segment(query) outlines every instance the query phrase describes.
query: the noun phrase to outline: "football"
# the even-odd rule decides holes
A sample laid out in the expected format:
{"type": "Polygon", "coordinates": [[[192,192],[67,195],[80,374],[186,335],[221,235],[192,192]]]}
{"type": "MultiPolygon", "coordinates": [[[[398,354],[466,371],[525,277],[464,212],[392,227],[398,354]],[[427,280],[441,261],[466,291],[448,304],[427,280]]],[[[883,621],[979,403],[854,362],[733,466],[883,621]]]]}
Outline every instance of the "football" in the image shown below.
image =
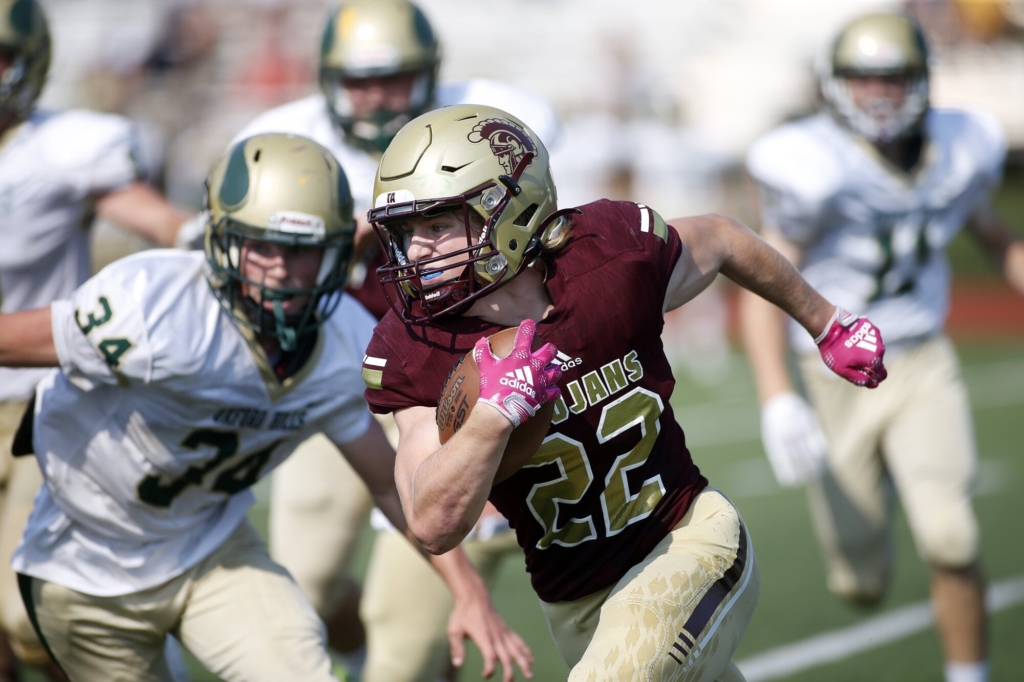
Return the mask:
{"type": "MultiPolygon", "coordinates": [[[[441,444],[446,443],[463,424],[479,396],[479,372],[471,351],[456,362],[449,374],[441,394],[436,411],[436,419],[441,444]]],[[[538,412],[512,432],[493,482],[496,486],[515,473],[532,458],[546,436],[554,413],[554,400],[542,405],[538,412]]],[[[488,337],[492,352],[498,358],[505,358],[512,350],[517,329],[512,326],[488,337]]],[[[543,345],[535,336],[534,350],[543,345]]]]}

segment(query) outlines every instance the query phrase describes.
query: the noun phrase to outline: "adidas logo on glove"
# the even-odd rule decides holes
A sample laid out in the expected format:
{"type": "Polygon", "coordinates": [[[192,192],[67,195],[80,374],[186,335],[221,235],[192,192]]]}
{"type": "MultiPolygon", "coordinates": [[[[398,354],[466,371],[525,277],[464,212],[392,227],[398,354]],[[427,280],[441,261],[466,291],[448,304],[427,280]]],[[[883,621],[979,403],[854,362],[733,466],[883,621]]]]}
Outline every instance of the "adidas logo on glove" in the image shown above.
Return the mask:
{"type": "Polygon", "coordinates": [[[499,381],[500,384],[512,388],[525,394],[532,398],[536,398],[536,393],[533,387],[534,383],[532,373],[528,365],[521,369],[517,369],[513,372],[508,372],[499,381]]]}
{"type": "Polygon", "coordinates": [[[849,338],[844,342],[845,348],[851,348],[855,345],[859,348],[872,352],[876,352],[878,340],[875,329],[870,322],[865,321],[861,327],[849,338]]]}

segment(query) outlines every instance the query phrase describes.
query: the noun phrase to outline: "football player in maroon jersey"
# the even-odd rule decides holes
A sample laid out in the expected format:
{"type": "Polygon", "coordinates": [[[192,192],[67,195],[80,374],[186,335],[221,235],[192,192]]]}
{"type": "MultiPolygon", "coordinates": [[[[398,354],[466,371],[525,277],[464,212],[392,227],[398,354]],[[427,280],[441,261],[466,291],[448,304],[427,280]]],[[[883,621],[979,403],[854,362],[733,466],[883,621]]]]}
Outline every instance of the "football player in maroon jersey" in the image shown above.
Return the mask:
{"type": "Polygon", "coordinates": [[[409,525],[422,545],[435,554],[455,548],[474,524],[488,498],[509,519],[526,554],[527,569],[560,652],[572,671],[570,679],[742,680],[731,657],[753,613],[760,585],[750,539],[734,506],[703,477],[692,460],[668,402],[675,383],[660,340],[664,313],[695,297],[720,272],[781,307],[815,336],[828,367],[853,382],[872,387],[885,378],[882,340],[871,323],[836,308],[814,291],[787,261],[736,220],[712,215],[666,221],[641,203],[603,201],[559,212],[545,148],[524,124],[501,110],[464,104],[436,110],[407,123],[384,154],[378,171],[371,215],[391,264],[377,271],[394,307],[375,330],[363,367],[367,399],[375,413],[395,412],[400,435],[395,475],[409,525]],[[454,437],[441,447],[434,418],[439,395],[452,364],[472,348],[480,371],[481,398],[454,437]],[[491,485],[510,433],[549,399],[556,402],[549,434],[531,461],[505,481],[491,485]],[[518,325],[516,348],[505,360],[492,357],[485,336],[518,325]],[[533,334],[546,344],[532,352],[533,334]]]}

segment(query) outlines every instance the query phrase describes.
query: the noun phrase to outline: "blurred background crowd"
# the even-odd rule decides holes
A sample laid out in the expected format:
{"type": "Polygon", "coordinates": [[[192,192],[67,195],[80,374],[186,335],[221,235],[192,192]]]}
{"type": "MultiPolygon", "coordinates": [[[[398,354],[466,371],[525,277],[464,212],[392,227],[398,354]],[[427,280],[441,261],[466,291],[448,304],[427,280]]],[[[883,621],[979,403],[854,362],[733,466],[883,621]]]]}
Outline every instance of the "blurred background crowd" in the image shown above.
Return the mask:
{"type": "MultiPolygon", "coordinates": [[[[423,0],[422,6],[440,36],[444,53],[441,82],[483,77],[510,83],[546,98],[561,115],[563,129],[552,151],[560,204],[569,207],[600,197],[641,200],[668,216],[721,211],[755,224],[754,192],[743,176],[742,160],[749,143],[772,126],[816,108],[815,69],[836,29],[852,15],[894,3],[862,0],[837,3],[812,0],[552,0],[423,0]]],[[[137,122],[143,141],[148,178],[182,206],[200,208],[203,178],[234,134],[261,111],[316,91],[317,43],[330,0],[44,0],[53,31],[54,59],[41,106],[86,108],[123,114],[137,122]]],[[[909,0],[902,5],[919,19],[935,48],[931,94],[936,105],[978,107],[995,115],[1003,126],[1011,149],[1005,187],[1021,189],[1024,160],[1024,0],[909,0]]],[[[720,305],[722,292],[715,289],[669,321],[677,362],[685,362],[699,378],[714,383],[728,375],[723,335],[729,326],[728,308],[720,305]]],[[[102,262],[142,247],[142,242],[100,225],[96,255],[102,262]]]]}

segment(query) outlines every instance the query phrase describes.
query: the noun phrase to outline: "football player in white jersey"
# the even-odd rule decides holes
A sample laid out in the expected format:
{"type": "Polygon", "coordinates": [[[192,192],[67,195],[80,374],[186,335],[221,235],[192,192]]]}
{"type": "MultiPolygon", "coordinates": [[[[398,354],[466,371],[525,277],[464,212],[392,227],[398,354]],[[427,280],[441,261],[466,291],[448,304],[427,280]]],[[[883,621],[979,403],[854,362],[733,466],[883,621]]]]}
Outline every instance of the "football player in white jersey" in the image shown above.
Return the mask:
{"type": "MultiPolygon", "coordinates": [[[[106,218],[159,244],[170,246],[187,215],[169,204],[139,178],[135,134],[130,123],[121,117],[82,111],[42,111],[33,106],[44,84],[50,60],[50,38],[45,16],[35,0],[0,0],[0,311],[7,312],[43,306],[55,299],[67,296],[90,275],[89,232],[85,229],[95,216],[106,218]]],[[[16,581],[8,563],[42,480],[33,459],[11,460],[9,444],[34,387],[46,371],[0,368],[0,591],[0,620],[18,657],[30,665],[45,664],[48,658],[36,639],[18,593],[16,581]]]]}
{"type": "Polygon", "coordinates": [[[809,483],[812,514],[826,560],[829,590],[855,603],[875,603],[883,597],[891,575],[891,490],[899,493],[919,553],[931,570],[931,594],[949,682],[979,682],[987,679],[983,574],[979,562],[979,533],[969,494],[977,462],[967,395],[952,345],[942,331],[949,304],[950,272],[943,250],[964,226],[1018,290],[1024,292],[1024,244],[1013,239],[990,205],[989,194],[999,184],[1006,148],[996,122],[982,113],[929,107],[928,51],[917,24],[902,14],[872,13],[853,20],[837,35],[821,85],[828,111],[782,126],[757,141],[749,152],[748,170],[761,187],[763,237],[801,267],[804,277],[824,295],[855,314],[867,315],[885,331],[890,379],[869,397],[857,394],[827,377],[791,325],[790,342],[797,355],[810,404],[795,391],[786,370],[784,321],[759,301],[748,297],[743,307],[745,345],[755,373],[762,410],[762,441],[781,485],[809,483]]]}
{"type": "MultiPolygon", "coordinates": [[[[351,198],[345,175],[329,152],[309,139],[270,133],[242,141],[214,168],[208,181],[209,221],[204,252],[150,251],[113,263],[72,293],[49,306],[0,316],[0,365],[58,367],[38,384],[30,444],[46,479],[13,560],[24,600],[42,642],[72,680],[168,680],[163,642],[171,633],[212,672],[229,681],[333,680],[322,623],[287,572],[269,559],[266,547],[245,517],[254,497],[248,489],[312,433],[323,433],[344,452],[391,523],[406,529],[393,477],[394,454],[362,399],[361,360],[375,321],[359,304],[343,294],[354,229],[351,198]]],[[[461,551],[434,563],[455,591],[457,604],[450,629],[453,647],[461,657],[462,634],[472,636],[485,653],[485,674],[499,658],[510,681],[513,658],[528,672],[528,649],[494,612],[482,583],[461,551]]],[[[20,430],[16,447],[30,440],[20,430]]]]}
{"type": "MultiPolygon", "coordinates": [[[[381,264],[377,241],[364,217],[372,203],[373,181],[380,155],[403,124],[427,110],[456,103],[482,103],[508,110],[529,124],[549,147],[559,133],[559,120],[550,105],[535,95],[486,79],[435,86],[441,55],[439,43],[424,12],[407,0],[349,0],[331,11],[324,30],[320,56],[320,92],[261,114],[239,133],[237,140],[259,132],[284,131],[311,137],[332,151],[350,178],[359,226],[356,249],[359,262],[352,273],[358,287],[350,291],[379,319],[389,308],[374,272],[381,264]]],[[[346,567],[371,507],[364,486],[324,438],[317,437],[302,446],[274,476],[271,506],[270,537],[271,556],[291,571],[329,625],[332,645],[347,652],[361,642],[351,637],[359,605],[359,590],[346,575],[346,567]]],[[[369,632],[367,658],[362,676],[365,682],[435,681],[449,665],[444,627],[452,598],[428,565],[411,556],[412,548],[395,533],[377,533],[362,602],[362,617],[369,632]]],[[[464,547],[487,581],[494,577],[502,557],[520,551],[506,519],[490,508],[464,547]]],[[[372,516],[377,530],[389,530],[379,513],[372,516]]],[[[385,427],[394,420],[383,416],[385,427]]]]}

